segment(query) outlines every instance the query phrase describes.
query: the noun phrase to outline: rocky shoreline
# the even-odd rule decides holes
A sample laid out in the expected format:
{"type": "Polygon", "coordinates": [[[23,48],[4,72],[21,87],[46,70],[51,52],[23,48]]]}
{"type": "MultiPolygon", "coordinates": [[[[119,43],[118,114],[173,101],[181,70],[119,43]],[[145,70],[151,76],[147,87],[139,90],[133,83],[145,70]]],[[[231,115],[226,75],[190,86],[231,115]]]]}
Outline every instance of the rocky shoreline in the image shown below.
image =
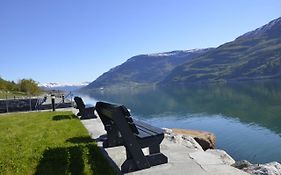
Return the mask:
{"type": "Polygon", "coordinates": [[[216,154],[221,161],[225,164],[230,165],[252,175],[281,175],[281,164],[277,162],[272,162],[264,164],[253,164],[246,160],[235,161],[233,158],[224,151],[223,150],[215,149],[216,138],[214,134],[209,132],[203,131],[188,130],[178,129],[173,129],[163,128],[165,132],[165,138],[172,142],[180,144],[192,149],[199,150],[212,153],[212,154],[216,154]]]}

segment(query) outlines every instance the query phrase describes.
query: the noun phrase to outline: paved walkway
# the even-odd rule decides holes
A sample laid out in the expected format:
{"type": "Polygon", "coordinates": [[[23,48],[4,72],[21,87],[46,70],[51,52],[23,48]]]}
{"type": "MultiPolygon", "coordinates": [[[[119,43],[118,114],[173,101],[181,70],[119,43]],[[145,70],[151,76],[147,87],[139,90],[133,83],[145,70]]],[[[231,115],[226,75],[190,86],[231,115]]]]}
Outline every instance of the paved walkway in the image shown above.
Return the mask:
{"type": "MultiPolygon", "coordinates": [[[[220,156],[214,151],[205,152],[201,150],[192,149],[180,144],[173,142],[166,138],[165,138],[161,145],[161,152],[165,154],[168,158],[168,163],[152,167],[151,168],[134,172],[127,174],[138,175],[179,175],[183,174],[188,175],[246,175],[248,174],[231,166],[224,163],[220,156]]],[[[124,147],[117,147],[104,149],[101,142],[97,141],[98,145],[102,151],[113,167],[121,174],[120,169],[121,165],[125,159],[125,151],[124,147]]],[[[88,131],[93,139],[97,139],[98,138],[105,133],[103,125],[100,119],[82,120],[81,121],[88,131]]]]}

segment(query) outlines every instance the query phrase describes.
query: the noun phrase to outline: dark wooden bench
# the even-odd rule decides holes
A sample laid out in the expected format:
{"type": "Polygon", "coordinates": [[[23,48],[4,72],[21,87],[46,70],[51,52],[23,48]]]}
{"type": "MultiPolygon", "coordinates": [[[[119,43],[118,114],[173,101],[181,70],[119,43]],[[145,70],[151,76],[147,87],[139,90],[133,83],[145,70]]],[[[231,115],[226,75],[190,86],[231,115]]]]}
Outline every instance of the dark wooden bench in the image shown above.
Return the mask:
{"type": "Polygon", "coordinates": [[[76,108],[80,110],[79,111],[77,115],[77,116],[81,116],[80,118],[81,120],[86,119],[96,118],[98,117],[94,114],[95,108],[94,106],[85,105],[81,97],[76,97],[78,96],[74,97],[74,100],[76,104],[76,108]]]}
{"type": "Polygon", "coordinates": [[[167,163],[168,159],[165,155],[160,152],[160,144],[164,138],[164,133],[162,129],[155,127],[143,122],[134,119],[130,117],[130,113],[125,106],[121,105],[122,106],[101,102],[96,102],[96,110],[107,132],[107,138],[104,140],[103,145],[104,148],[119,146],[125,146],[126,150],[126,156],[127,158],[121,167],[121,171],[125,173],[148,168],[157,165],[167,163]],[[144,155],[142,148],[149,148],[149,155],[144,155]]]}

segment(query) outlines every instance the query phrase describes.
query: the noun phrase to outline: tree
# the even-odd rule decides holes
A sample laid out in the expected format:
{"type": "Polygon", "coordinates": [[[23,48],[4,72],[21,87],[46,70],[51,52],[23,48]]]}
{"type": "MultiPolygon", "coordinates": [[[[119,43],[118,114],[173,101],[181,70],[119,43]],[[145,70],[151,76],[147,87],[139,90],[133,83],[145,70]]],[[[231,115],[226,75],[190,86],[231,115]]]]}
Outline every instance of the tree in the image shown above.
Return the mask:
{"type": "Polygon", "coordinates": [[[0,77],[0,90],[5,91],[6,91],[7,87],[7,81],[6,81],[0,77]]]}
{"type": "Polygon", "coordinates": [[[20,80],[18,84],[19,88],[20,91],[25,92],[28,94],[33,95],[37,95],[41,93],[41,89],[39,88],[38,83],[31,79],[24,79],[20,80]]]}

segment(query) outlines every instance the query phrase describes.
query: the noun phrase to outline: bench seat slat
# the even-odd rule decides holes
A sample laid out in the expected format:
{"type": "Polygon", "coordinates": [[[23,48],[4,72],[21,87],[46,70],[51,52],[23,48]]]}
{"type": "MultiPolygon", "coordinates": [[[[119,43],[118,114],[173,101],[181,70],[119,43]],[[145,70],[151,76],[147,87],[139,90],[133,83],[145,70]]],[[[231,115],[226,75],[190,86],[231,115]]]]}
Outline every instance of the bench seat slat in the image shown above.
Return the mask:
{"type": "Polygon", "coordinates": [[[136,125],[137,128],[139,132],[141,131],[145,133],[150,136],[156,136],[160,134],[160,133],[153,132],[150,130],[148,130],[148,129],[141,126],[136,125]]]}
{"type": "Polygon", "coordinates": [[[141,127],[146,128],[146,129],[151,131],[152,132],[159,134],[163,133],[163,130],[159,128],[152,126],[139,120],[134,119],[134,122],[137,127],[141,127]]]}
{"type": "Polygon", "coordinates": [[[138,130],[139,132],[139,134],[135,135],[140,138],[144,138],[151,137],[151,135],[144,131],[140,129],[138,130]]]}

